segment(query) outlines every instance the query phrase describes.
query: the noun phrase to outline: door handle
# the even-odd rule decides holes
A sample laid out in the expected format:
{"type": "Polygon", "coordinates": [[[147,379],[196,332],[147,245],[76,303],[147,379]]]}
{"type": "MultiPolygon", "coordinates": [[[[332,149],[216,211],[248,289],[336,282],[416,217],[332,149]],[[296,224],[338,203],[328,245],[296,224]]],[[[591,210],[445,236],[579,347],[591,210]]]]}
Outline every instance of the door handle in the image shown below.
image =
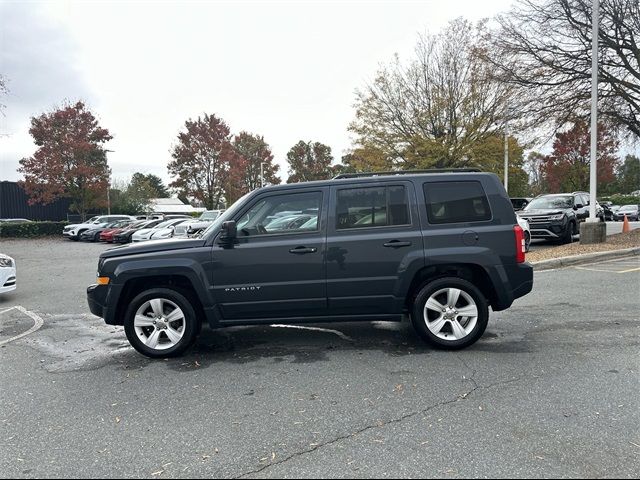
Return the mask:
{"type": "Polygon", "coordinates": [[[290,249],[289,252],[293,254],[306,254],[313,253],[317,252],[317,248],[311,247],[312,248],[300,246],[302,247],[297,247],[293,249],[290,249]]]}
{"type": "Polygon", "coordinates": [[[383,244],[384,247],[396,248],[405,247],[411,246],[413,244],[410,242],[394,240],[383,244]]]}

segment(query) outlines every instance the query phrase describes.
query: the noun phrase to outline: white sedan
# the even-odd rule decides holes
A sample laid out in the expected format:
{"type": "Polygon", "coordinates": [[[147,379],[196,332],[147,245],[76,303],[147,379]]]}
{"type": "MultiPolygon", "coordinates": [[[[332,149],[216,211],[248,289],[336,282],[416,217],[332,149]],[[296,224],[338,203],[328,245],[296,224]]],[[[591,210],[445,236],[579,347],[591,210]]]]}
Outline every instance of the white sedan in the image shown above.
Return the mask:
{"type": "Polygon", "coordinates": [[[14,259],[6,255],[0,254],[0,294],[8,292],[16,289],[16,264],[14,259]]]}
{"type": "Polygon", "coordinates": [[[136,243],[139,242],[150,240],[154,234],[160,231],[165,231],[173,232],[168,228],[183,222],[189,218],[180,218],[178,219],[171,219],[160,223],[152,228],[139,230],[134,233],[132,237],[132,242],[136,243]]]}

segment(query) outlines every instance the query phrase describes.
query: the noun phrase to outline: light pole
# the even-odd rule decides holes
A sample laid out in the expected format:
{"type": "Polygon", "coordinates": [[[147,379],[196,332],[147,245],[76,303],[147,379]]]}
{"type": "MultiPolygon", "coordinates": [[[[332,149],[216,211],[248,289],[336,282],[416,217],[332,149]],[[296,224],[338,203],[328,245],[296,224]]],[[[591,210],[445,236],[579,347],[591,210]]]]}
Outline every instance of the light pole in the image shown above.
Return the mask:
{"type": "Polygon", "coordinates": [[[596,208],[597,190],[597,113],[598,87],[598,41],[599,19],[599,0],[593,0],[592,15],[592,78],[591,101],[591,110],[590,181],[589,219],[580,226],[580,244],[590,244],[606,242],[606,222],[600,222],[597,216],[596,208]]]}
{"type": "Polygon", "coordinates": [[[591,118],[590,173],[590,199],[589,222],[597,222],[596,211],[596,200],[597,178],[596,174],[597,150],[597,110],[598,88],[598,45],[599,23],[599,0],[593,0],[592,17],[592,73],[591,106],[591,118]]]}
{"type": "Polygon", "coordinates": [[[107,186],[107,199],[108,215],[111,215],[110,204],[110,171],[106,157],[106,153],[109,152],[115,152],[112,150],[105,149],[105,166],[108,179],[107,186]]]}
{"type": "Polygon", "coordinates": [[[265,163],[266,162],[261,162],[260,165],[260,176],[261,188],[265,187],[264,186],[264,171],[263,167],[265,163]]]}

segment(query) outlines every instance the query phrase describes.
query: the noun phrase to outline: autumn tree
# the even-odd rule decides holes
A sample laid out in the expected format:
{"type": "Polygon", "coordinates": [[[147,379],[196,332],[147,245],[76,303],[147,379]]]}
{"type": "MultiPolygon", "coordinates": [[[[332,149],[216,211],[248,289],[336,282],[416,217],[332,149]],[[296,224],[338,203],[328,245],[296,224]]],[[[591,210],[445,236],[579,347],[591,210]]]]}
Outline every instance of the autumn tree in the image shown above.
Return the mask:
{"type": "Polygon", "coordinates": [[[359,156],[367,163],[387,169],[391,167],[402,169],[464,167],[472,164],[472,148],[478,143],[504,130],[510,111],[506,108],[511,92],[511,86],[491,81],[487,64],[480,56],[486,34],[485,23],[474,25],[463,19],[453,20],[441,33],[421,37],[409,62],[403,63],[397,58],[379,71],[373,82],[356,92],[356,117],[349,129],[355,134],[356,149],[362,149],[359,156]]]}
{"type": "Polygon", "coordinates": [[[280,167],[274,160],[271,149],[262,136],[242,132],[234,137],[232,144],[235,151],[240,157],[232,165],[228,184],[225,189],[228,201],[232,202],[241,196],[262,186],[262,174],[264,178],[264,184],[279,184],[281,180],[277,175],[280,167]]]}
{"type": "Polygon", "coordinates": [[[332,178],[334,171],[331,165],[333,160],[330,147],[318,142],[305,142],[301,140],[288,151],[287,155],[287,159],[289,166],[287,183],[293,183],[317,180],[323,180],[332,178]]]}
{"type": "Polygon", "coordinates": [[[110,171],[107,164],[106,151],[102,146],[112,138],[108,130],[99,126],[98,121],[82,102],[76,103],[31,119],[31,127],[29,131],[38,148],[32,157],[22,159],[18,171],[24,175],[24,181],[20,183],[30,197],[29,204],[47,204],[64,197],[72,199],[70,209],[84,216],[89,209],[104,206],[106,202],[106,196],[110,171]]]}
{"type": "MultiPolygon", "coordinates": [[[[508,13],[496,17],[499,27],[491,36],[485,58],[491,65],[494,79],[518,89],[513,99],[520,116],[536,126],[544,125],[557,129],[573,123],[575,119],[588,120],[590,112],[591,80],[591,50],[592,0],[519,0],[508,13]]],[[[600,4],[599,57],[598,75],[599,81],[599,115],[609,124],[620,126],[633,136],[640,137],[640,47],[637,42],[640,30],[640,2],[636,0],[601,0],[600,4]]]]}
{"type": "MultiPolygon", "coordinates": [[[[541,172],[551,193],[588,190],[590,183],[590,133],[588,125],[583,122],[579,122],[566,132],[557,134],[553,146],[553,152],[544,158],[541,167],[541,172]]],[[[607,186],[615,180],[614,170],[618,161],[616,154],[618,147],[618,141],[613,131],[603,125],[599,125],[597,143],[597,168],[598,190],[605,191],[607,186]]]]}
{"type": "Polygon", "coordinates": [[[206,114],[196,120],[189,119],[185,122],[186,132],[179,132],[177,144],[173,147],[172,154],[173,159],[168,165],[169,174],[176,179],[169,185],[180,191],[183,195],[192,197],[202,202],[209,209],[219,208],[224,205],[224,191],[227,184],[232,166],[239,158],[231,143],[231,134],[228,125],[221,119],[213,115],[206,114]]]}

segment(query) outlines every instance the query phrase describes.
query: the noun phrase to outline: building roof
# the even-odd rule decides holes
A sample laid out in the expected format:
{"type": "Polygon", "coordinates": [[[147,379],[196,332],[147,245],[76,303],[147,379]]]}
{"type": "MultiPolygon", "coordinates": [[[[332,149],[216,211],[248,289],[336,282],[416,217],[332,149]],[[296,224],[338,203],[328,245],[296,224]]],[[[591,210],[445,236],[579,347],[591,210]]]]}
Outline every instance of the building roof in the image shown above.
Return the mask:
{"type": "Polygon", "coordinates": [[[177,214],[185,213],[183,214],[197,213],[205,211],[205,208],[194,207],[188,204],[184,204],[179,198],[156,198],[150,200],[150,208],[154,213],[177,214]]]}

